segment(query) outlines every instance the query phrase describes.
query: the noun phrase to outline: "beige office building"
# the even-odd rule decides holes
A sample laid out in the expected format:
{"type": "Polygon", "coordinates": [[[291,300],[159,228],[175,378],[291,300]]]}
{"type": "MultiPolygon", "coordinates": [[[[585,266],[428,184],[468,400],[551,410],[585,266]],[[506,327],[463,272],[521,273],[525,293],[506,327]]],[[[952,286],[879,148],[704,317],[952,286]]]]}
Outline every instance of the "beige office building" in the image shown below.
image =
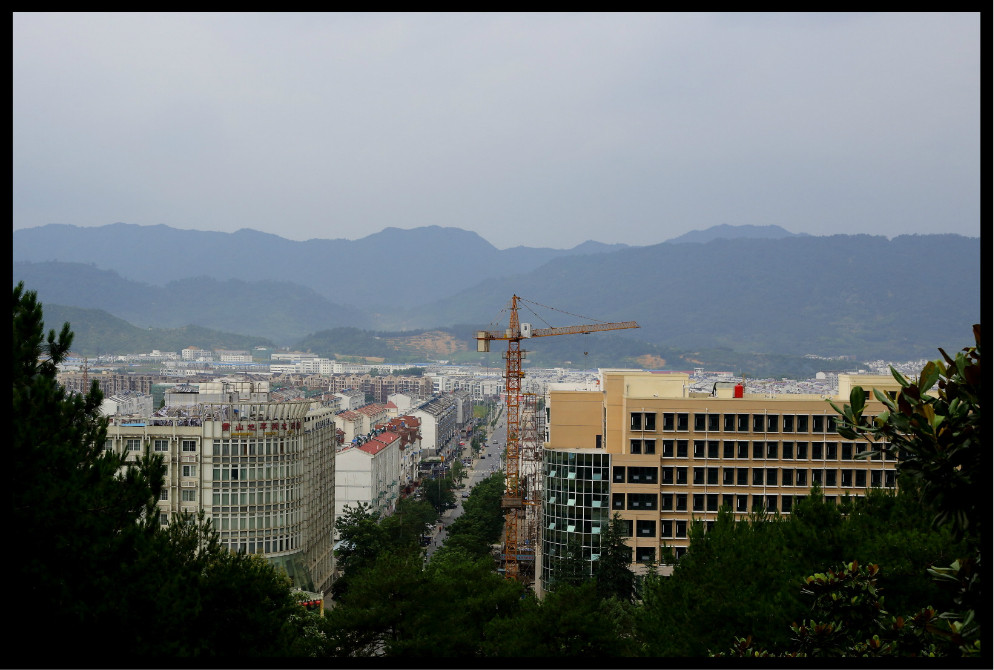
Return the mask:
{"type": "MultiPolygon", "coordinates": [[[[688,374],[624,370],[601,370],[598,391],[550,391],[546,402],[547,430],[543,468],[542,579],[547,580],[555,560],[572,540],[579,540],[587,560],[597,560],[600,534],[615,511],[628,523],[633,566],[661,559],[664,544],[679,558],[686,552],[692,520],[714,521],[721,506],[729,506],[738,517],[758,508],[785,514],[818,483],[830,501],[845,495],[864,496],[868,488],[895,488],[897,461],[887,458],[855,459],[866,444],[844,440],[835,430],[837,415],[824,396],[795,394],[747,394],[734,382],[716,384],[711,393],[688,392],[688,374]]],[[[848,402],[851,386],[864,386],[869,396],[867,415],[883,412],[883,405],[871,397],[871,387],[892,393],[900,387],[891,376],[840,375],[836,405],[848,402]]]]}

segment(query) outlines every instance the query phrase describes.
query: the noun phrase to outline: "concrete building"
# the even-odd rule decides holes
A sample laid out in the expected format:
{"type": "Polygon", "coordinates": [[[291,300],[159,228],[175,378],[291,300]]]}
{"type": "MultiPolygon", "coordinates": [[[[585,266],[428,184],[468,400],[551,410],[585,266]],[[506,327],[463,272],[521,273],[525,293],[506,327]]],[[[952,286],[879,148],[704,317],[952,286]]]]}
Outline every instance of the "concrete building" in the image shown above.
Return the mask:
{"type": "Polygon", "coordinates": [[[123,391],[105,398],[101,403],[100,413],[105,416],[122,415],[139,415],[146,416],[151,414],[153,410],[153,396],[149,394],[144,394],[134,391],[123,391]]]}
{"type": "MultiPolygon", "coordinates": [[[[714,384],[711,393],[688,392],[688,374],[626,370],[601,370],[596,391],[550,390],[546,401],[547,437],[543,459],[543,495],[541,579],[547,581],[555,561],[571,539],[579,540],[588,561],[598,560],[600,534],[615,511],[627,524],[633,566],[662,559],[668,547],[678,559],[687,551],[689,526],[696,520],[710,524],[724,505],[740,517],[759,507],[771,513],[790,514],[795,501],[806,496],[813,484],[819,484],[828,500],[865,495],[868,488],[895,488],[896,461],[883,458],[856,460],[863,446],[843,439],[835,431],[835,413],[824,396],[808,394],[745,394],[734,382],[714,384]]],[[[836,405],[847,401],[852,385],[892,392],[900,388],[893,377],[840,375],[836,405]]],[[[884,411],[881,402],[869,400],[867,415],[884,411]]]]}
{"type": "Polygon", "coordinates": [[[163,456],[167,465],[166,481],[158,504],[161,523],[167,524],[175,514],[204,512],[211,519],[224,547],[259,554],[285,569],[299,588],[324,592],[330,590],[333,568],[331,536],[334,524],[335,443],[336,435],[333,411],[313,403],[233,402],[166,407],[148,416],[111,417],[105,449],[126,453],[132,461],[146,449],[163,456]]]}
{"type": "Polygon", "coordinates": [[[458,433],[458,426],[456,421],[457,411],[455,404],[451,396],[438,396],[424,403],[416,409],[408,413],[421,421],[422,444],[427,455],[439,456],[446,462],[450,461],[457,450],[455,443],[458,433]]]}
{"type": "Polygon", "coordinates": [[[400,448],[401,438],[397,433],[385,432],[373,437],[368,441],[358,446],[348,446],[338,452],[335,477],[336,499],[336,516],[343,514],[346,504],[354,507],[361,503],[367,504],[382,517],[392,513],[400,494],[400,485],[399,481],[401,452],[400,448]]]}

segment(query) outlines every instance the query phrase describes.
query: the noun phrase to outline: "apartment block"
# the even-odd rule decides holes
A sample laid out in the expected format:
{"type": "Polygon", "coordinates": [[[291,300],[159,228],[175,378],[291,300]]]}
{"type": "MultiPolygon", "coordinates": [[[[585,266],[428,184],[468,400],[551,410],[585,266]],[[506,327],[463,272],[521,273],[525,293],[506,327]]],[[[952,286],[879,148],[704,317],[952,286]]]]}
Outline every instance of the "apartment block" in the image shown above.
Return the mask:
{"type": "MultiPolygon", "coordinates": [[[[598,560],[600,534],[616,511],[627,525],[633,566],[661,559],[665,545],[679,558],[687,551],[689,526],[696,520],[710,524],[725,505],[741,518],[756,509],[787,515],[816,482],[829,500],[865,495],[868,489],[896,487],[896,461],[888,458],[856,459],[865,444],[844,439],[836,433],[836,414],[825,396],[806,394],[746,394],[738,383],[716,384],[711,393],[688,392],[688,374],[624,370],[600,370],[599,391],[550,390],[546,404],[547,433],[543,463],[542,578],[547,580],[554,562],[571,540],[579,540],[588,561],[598,560]]],[[[847,402],[852,385],[894,393],[900,387],[891,376],[840,375],[836,404],[847,402]]],[[[867,415],[884,412],[881,402],[869,400],[867,415]]]]}

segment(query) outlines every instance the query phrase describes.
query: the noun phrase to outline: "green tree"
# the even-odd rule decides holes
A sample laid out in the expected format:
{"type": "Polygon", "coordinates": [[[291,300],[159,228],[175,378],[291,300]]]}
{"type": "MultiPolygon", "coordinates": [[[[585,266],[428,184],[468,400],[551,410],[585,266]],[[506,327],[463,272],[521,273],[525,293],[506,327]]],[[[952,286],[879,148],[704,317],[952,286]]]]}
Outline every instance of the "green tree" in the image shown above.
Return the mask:
{"type": "Polygon", "coordinates": [[[923,501],[934,513],[933,525],[950,528],[957,537],[966,539],[969,549],[949,566],[929,570],[932,576],[955,592],[956,611],[945,611],[941,616],[947,634],[961,641],[960,648],[967,654],[979,653],[982,626],[981,569],[985,530],[978,500],[985,499],[987,472],[982,463],[980,400],[982,375],[981,366],[981,326],[975,323],[973,330],[975,345],[963,348],[953,359],[940,347],[941,358],[927,363],[917,378],[909,380],[891,369],[902,389],[892,399],[874,388],[873,394],[888,410],[871,421],[864,416],[866,393],[860,386],[852,389],[849,403],[842,408],[831,404],[841,416],[838,432],[849,439],[866,438],[869,447],[860,457],[887,453],[898,458],[899,484],[918,490],[923,501]]]}
{"type": "Polygon", "coordinates": [[[453,483],[451,478],[447,476],[424,481],[421,488],[424,494],[424,499],[432,505],[436,510],[441,515],[446,509],[455,504],[455,495],[453,491],[453,483]]]}
{"type": "Polygon", "coordinates": [[[619,513],[615,512],[602,536],[599,558],[594,565],[594,574],[597,584],[597,591],[600,598],[615,597],[623,601],[631,601],[634,594],[634,576],[629,567],[633,552],[626,542],[627,530],[619,513]]]}
{"type": "Polygon", "coordinates": [[[57,614],[59,647],[71,652],[74,658],[162,657],[188,655],[284,655],[306,648],[304,618],[285,576],[260,559],[227,552],[204,517],[177,517],[165,530],[160,526],[156,503],[166,471],[161,456],[147,452],[135,462],[105,448],[106,422],[98,413],[101,395],[95,381],[86,395],[66,393],[56,380],[56,370],[74,339],[68,323],[44,337],[43,311],[34,293],[18,285],[13,292],[13,404],[14,410],[13,479],[9,487],[14,531],[32,554],[12,563],[12,591],[19,613],[8,629],[15,636],[36,635],[39,624],[57,614]]]}
{"type": "Polygon", "coordinates": [[[379,513],[373,511],[371,505],[360,503],[355,506],[346,504],[342,515],[334,521],[340,544],[336,552],[337,566],[343,575],[333,583],[332,591],[334,599],[340,599],[346,592],[353,576],[361,568],[370,564],[387,548],[389,544],[383,529],[379,523],[379,513]]]}

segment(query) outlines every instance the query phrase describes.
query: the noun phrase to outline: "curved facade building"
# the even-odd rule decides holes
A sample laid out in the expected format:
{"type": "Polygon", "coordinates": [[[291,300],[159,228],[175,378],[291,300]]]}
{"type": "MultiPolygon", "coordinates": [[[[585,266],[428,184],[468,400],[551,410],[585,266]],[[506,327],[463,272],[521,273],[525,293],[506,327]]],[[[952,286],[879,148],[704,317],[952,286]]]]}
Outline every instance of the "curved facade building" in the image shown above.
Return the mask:
{"type": "Polygon", "coordinates": [[[286,569],[296,585],[312,592],[330,590],[333,566],[331,537],[334,523],[335,445],[334,411],[304,402],[205,403],[141,418],[112,417],[106,448],[140,453],[146,448],[163,455],[167,466],[166,482],[158,505],[163,525],[176,513],[204,511],[218,533],[222,544],[232,550],[260,554],[286,569]]]}

